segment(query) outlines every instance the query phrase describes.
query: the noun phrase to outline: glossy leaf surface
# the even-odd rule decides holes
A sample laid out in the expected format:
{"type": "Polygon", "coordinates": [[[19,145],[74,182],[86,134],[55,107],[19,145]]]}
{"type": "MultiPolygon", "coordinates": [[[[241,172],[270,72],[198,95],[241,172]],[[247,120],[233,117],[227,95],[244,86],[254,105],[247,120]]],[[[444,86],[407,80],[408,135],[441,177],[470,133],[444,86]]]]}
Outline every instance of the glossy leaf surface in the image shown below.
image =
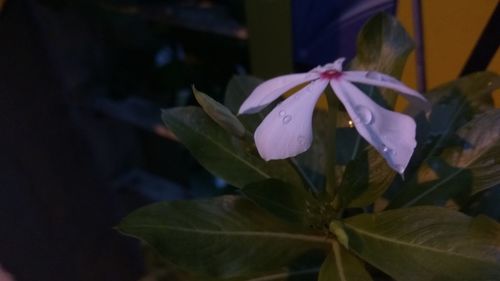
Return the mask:
{"type": "Polygon", "coordinates": [[[246,144],[230,135],[198,107],[181,107],[162,111],[162,118],[165,123],[174,133],[177,137],[189,150],[193,155],[204,167],[215,175],[220,177],[236,187],[242,187],[250,183],[259,181],[270,178],[276,178],[295,185],[302,186],[302,181],[300,177],[289,163],[281,160],[277,161],[266,162],[250,150],[246,144]]]}
{"type": "Polygon", "coordinates": [[[348,238],[343,244],[360,257],[388,274],[397,280],[405,281],[450,280],[473,280],[477,281],[500,280],[500,224],[486,217],[471,218],[461,213],[438,207],[415,207],[413,208],[393,210],[375,214],[362,214],[345,220],[343,229],[338,231],[345,231],[348,238]]]}
{"type": "Polygon", "coordinates": [[[317,249],[329,248],[330,242],[325,236],[303,231],[283,222],[257,206],[248,200],[234,196],[225,196],[217,198],[202,200],[167,202],[154,204],[137,210],[124,219],[118,227],[120,231],[146,241],[162,255],[174,263],[193,271],[213,276],[224,277],[232,277],[280,269],[310,250],[317,249]]]}
{"type": "Polygon", "coordinates": [[[223,128],[233,135],[240,137],[244,137],[246,130],[243,125],[231,111],[223,105],[213,99],[207,95],[199,91],[193,86],[193,91],[196,99],[206,113],[218,124],[223,128]]]}
{"type": "Polygon", "coordinates": [[[294,186],[278,180],[271,179],[246,185],[241,192],[258,205],[279,217],[293,223],[297,223],[306,224],[308,211],[308,206],[313,205],[315,201],[314,197],[301,186],[294,186]]]}

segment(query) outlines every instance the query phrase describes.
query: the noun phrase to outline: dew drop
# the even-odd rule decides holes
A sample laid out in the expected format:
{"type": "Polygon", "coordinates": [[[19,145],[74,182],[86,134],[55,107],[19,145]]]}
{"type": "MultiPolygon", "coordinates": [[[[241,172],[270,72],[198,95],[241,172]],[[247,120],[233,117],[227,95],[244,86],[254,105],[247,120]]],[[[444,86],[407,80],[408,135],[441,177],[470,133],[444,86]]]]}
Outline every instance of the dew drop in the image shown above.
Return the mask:
{"type": "Polygon", "coordinates": [[[283,124],[287,124],[292,120],[292,116],[291,115],[288,115],[284,116],[282,120],[283,124]]]}
{"type": "Polygon", "coordinates": [[[279,114],[279,116],[283,116],[282,117],[286,115],[286,112],[284,111],[280,111],[279,114]]]}
{"type": "Polygon", "coordinates": [[[373,115],[371,111],[367,108],[363,106],[359,106],[355,108],[355,110],[359,118],[359,121],[366,125],[372,123],[373,119],[373,115]]]}
{"type": "Polygon", "coordinates": [[[395,151],[392,149],[384,145],[382,149],[383,153],[385,154],[396,155],[396,151],[395,151]]]}

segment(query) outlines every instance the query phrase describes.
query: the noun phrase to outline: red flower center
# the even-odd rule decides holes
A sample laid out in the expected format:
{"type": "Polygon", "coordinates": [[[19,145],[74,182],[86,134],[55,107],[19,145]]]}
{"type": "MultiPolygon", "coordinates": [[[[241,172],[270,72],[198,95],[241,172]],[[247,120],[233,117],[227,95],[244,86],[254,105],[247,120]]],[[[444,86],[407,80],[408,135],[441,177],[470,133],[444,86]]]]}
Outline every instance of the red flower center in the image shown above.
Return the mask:
{"type": "Polygon", "coordinates": [[[336,70],[329,70],[322,72],[320,75],[321,78],[329,80],[335,79],[341,76],[342,74],[342,73],[336,70]]]}

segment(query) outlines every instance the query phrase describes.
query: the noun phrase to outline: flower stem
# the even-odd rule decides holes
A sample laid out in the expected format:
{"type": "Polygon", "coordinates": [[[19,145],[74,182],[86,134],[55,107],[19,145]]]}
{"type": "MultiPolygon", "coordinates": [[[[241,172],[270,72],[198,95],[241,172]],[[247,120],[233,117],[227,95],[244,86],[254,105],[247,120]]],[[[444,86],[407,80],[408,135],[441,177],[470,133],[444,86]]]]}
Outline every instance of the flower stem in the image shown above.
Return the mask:
{"type": "Polygon", "coordinates": [[[336,135],[337,121],[338,103],[339,103],[338,99],[334,93],[330,88],[327,88],[326,93],[328,104],[328,118],[327,122],[328,126],[327,137],[326,149],[327,153],[327,158],[325,170],[326,182],[326,191],[330,198],[334,198],[336,194],[337,190],[336,177],[335,169],[336,165],[336,135]]]}

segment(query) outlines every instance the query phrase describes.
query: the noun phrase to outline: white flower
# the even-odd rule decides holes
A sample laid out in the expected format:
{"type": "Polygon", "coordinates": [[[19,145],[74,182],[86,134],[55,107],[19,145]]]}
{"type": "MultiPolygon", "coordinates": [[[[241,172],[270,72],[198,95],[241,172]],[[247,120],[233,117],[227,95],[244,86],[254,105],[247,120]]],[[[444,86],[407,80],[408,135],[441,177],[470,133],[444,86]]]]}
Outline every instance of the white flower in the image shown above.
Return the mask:
{"type": "Polygon", "coordinates": [[[295,156],[307,150],[311,145],[313,137],[312,130],[312,115],[318,98],[329,84],[350,115],[359,134],[369,142],[385,158],[392,169],[402,174],[407,166],[416,145],[415,134],[416,124],[412,118],[403,114],[385,109],[373,101],[350,82],[360,83],[383,87],[398,91],[410,101],[428,107],[427,99],[414,90],[409,88],[393,77],[376,72],[358,71],[342,71],[343,57],[332,63],[317,67],[306,73],[293,74],[276,77],[263,83],[256,88],[240,107],[239,114],[246,114],[258,112],[278,98],[285,92],[304,83],[308,84],[278,105],[269,113],[256,130],[254,135],[256,146],[261,157],[267,161],[275,159],[282,159],[295,156]]]}

